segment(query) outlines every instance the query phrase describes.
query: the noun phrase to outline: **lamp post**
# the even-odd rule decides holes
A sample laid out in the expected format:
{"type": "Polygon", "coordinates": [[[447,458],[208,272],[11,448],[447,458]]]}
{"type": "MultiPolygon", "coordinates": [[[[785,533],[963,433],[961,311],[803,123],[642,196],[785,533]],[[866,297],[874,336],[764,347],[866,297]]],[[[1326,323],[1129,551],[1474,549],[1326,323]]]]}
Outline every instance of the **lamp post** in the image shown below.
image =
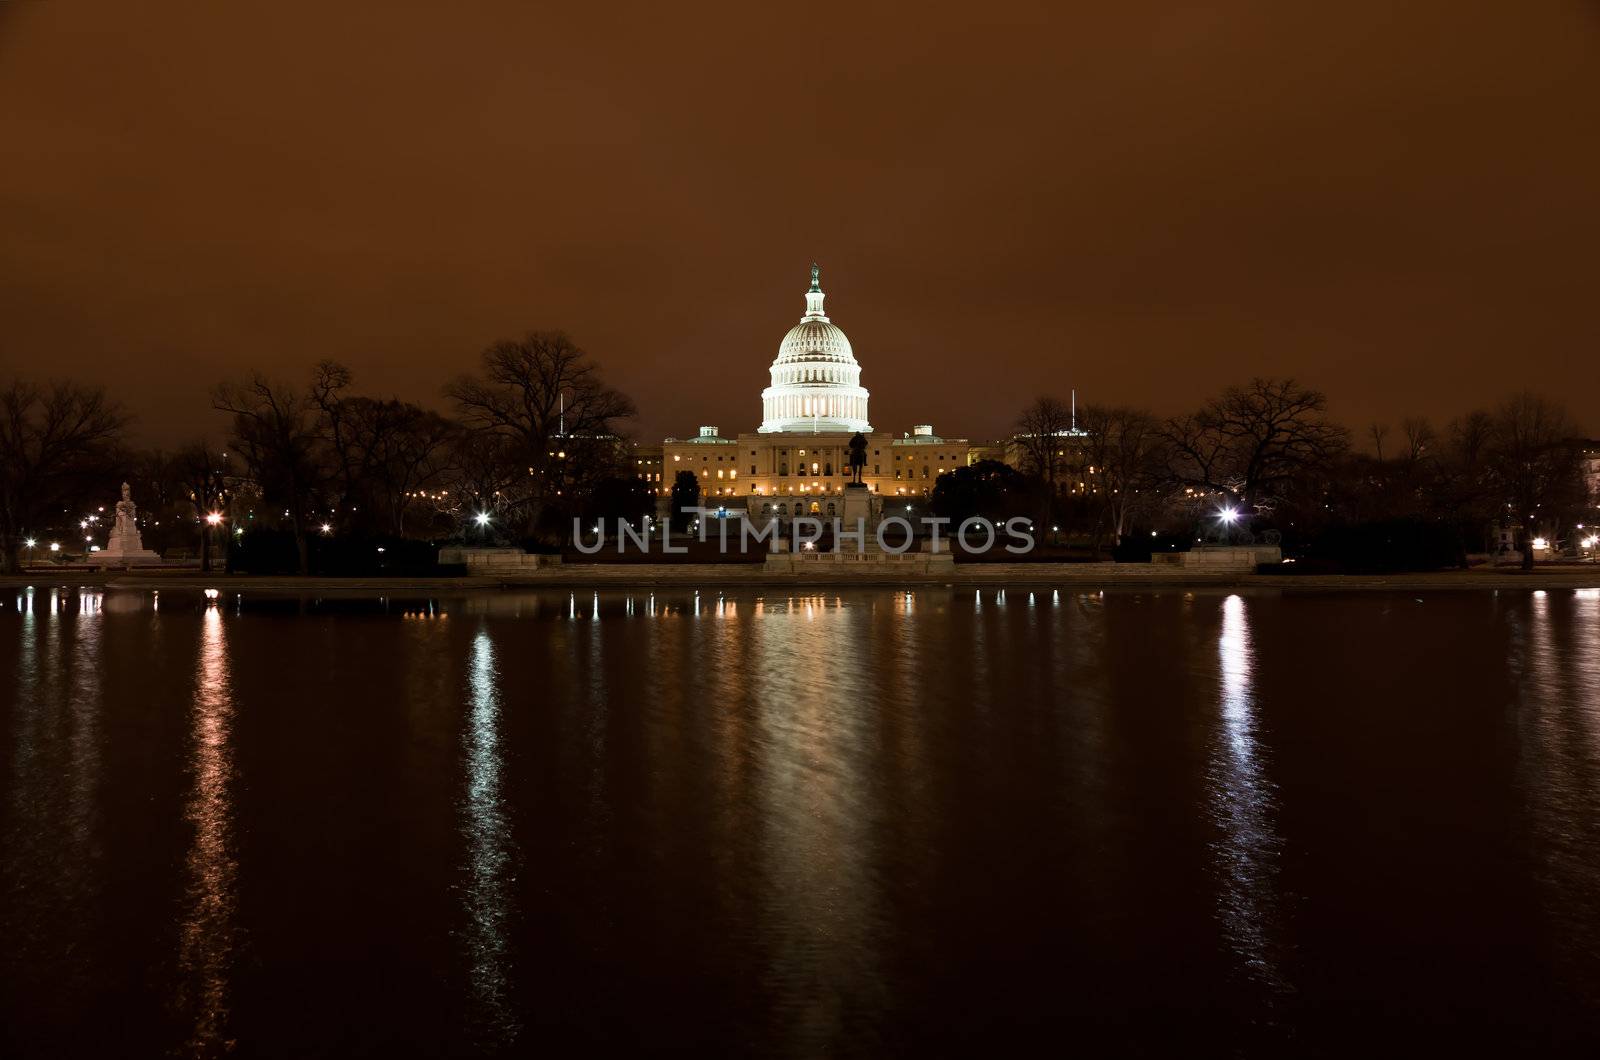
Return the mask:
{"type": "Polygon", "coordinates": [[[211,543],[214,530],[222,524],[224,518],[221,513],[214,511],[207,514],[204,521],[206,525],[202,535],[202,572],[210,572],[212,568],[211,557],[211,543]]]}
{"type": "Polygon", "coordinates": [[[1223,528],[1223,545],[1231,545],[1231,533],[1234,525],[1238,518],[1238,510],[1231,508],[1223,508],[1219,513],[1219,519],[1223,528]]]}

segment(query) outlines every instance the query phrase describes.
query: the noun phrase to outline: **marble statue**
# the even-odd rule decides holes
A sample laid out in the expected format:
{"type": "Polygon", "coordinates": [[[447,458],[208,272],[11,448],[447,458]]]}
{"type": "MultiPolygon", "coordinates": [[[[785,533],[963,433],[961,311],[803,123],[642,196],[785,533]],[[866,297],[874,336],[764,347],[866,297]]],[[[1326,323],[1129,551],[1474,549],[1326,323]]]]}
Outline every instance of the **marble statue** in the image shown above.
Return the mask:
{"type": "Polygon", "coordinates": [[[106,547],[92,558],[100,562],[114,564],[145,564],[162,562],[159,555],[144,548],[136,522],[137,508],[131,497],[131,491],[128,483],[122,483],[121,500],[115,505],[115,519],[106,547]]]}

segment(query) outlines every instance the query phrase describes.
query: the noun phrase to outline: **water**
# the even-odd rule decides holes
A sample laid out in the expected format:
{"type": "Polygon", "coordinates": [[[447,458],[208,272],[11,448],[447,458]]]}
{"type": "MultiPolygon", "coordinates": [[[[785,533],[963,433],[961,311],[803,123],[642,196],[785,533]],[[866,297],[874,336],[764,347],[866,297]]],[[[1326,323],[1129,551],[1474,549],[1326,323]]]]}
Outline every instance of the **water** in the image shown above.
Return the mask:
{"type": "Polygon", "coordinates": [[[1442,1048],[1592,1055],[1600,1036],[1600,593],[1281,594],[938,591],[537,593],[412,599],[288,599],[39,589],[0,596],[0,900],[0,1051],[7,1055],[436,1055],[585,1050],[767,1056],[1060,1052],[1283,1056],[1442,1048]]]}

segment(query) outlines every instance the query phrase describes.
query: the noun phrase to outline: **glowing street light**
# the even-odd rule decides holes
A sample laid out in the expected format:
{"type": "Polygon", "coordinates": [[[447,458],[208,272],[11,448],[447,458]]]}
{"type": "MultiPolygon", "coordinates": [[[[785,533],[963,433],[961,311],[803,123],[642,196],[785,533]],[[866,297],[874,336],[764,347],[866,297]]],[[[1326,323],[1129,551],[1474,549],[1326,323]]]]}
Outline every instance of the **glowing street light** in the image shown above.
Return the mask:
{"type": "Polygon", "coordinates": [[[485,512],[478,512],[475,517],[475,521],[479,527],[488,527],[491,521],[491,517],[489,513],[485,512]]]}
{"type": "Polygon", "coordinates": [[[331,533],[332,528],[331,524],[326,522],[320,525],[319,529],[322,534],[326,535],[331,533]]]}
{"type": "Polygon", "coordinates": [[[1222,521],[1230,524],[1236,521],[1238,517],[1238,510],[1230,508],[1224,508],[1219,513],[1219,517],[1222,521]]]}
{"type": "Polygon", "coordinates": [[[217,512],[211,512],[205,517],[207,522],[211,527],[215,527],[221,524],[223,520],[223,516],[217,512]]]}

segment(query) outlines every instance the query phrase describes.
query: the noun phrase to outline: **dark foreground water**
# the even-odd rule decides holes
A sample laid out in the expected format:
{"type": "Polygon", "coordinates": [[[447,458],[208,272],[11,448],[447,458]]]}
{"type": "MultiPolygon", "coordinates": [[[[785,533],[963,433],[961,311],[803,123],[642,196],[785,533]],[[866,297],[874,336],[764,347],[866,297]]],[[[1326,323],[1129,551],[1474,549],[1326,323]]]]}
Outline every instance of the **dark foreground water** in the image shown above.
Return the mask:
{"type": "Polygon", "coordinates": [[[305,600],[40,589],[0,597],[0,987],[0,1055],[409,1055],[674,1051],[710,1055],[1385,1054],[1403,1047],[1591,1056],[1600,1036],[1600,592],[1297,595],[1164,592],[550,593],[405,600],[305,600]]]}

